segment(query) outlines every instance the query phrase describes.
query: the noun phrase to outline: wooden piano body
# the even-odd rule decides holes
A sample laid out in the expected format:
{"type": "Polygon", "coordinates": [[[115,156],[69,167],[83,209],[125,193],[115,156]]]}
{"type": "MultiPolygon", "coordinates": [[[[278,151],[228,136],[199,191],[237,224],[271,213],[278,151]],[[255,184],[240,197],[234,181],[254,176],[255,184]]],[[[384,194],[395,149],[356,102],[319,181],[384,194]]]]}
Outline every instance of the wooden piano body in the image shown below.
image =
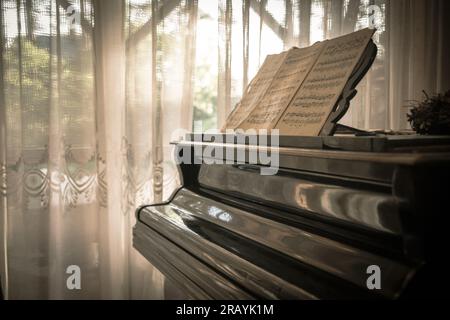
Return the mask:
{"type": "Polygon", "coordinates": [[[405,297],[438,297],[447,285],[445,264],[446,236],[448,227],[450,166],[450,138],[405,136],[347,137],[280,137],[278,149],[236,142],[218,145],[201,136],[198,142],[191,134],[186,141],[175,143],[175,153],[178,158],[189,151],[193,161],[197,154],[193,151],[212,146],[223,148],[223,152],[212,155],[216,160],[229,152],[245,150],[247,160],[230,164],[206,164],[202,162],[179,165],[183,185],[166,203],[143,206],[137,210],[137,222],[134,228],[133,245],[142,254],[188,297],[198,299],[393,299],[405,297]],[[276,175],[264,176],[260,174],[261,164],[248,162],[248,153],[256,148],[268,148],[279,155],[279,169],[276,175]],[[368,289],[371,266],[379,267],[381,288],[368,289]]]}

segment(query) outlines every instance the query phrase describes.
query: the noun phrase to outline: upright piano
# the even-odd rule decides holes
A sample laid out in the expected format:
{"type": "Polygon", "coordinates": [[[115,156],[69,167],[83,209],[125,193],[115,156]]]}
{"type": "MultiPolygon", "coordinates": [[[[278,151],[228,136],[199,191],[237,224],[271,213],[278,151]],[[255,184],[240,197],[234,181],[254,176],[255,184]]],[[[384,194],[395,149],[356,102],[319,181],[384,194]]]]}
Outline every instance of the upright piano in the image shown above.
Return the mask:
{"type": "Polygon", "coordinates": [[[448,286],[446,262],[450,188],[450,137],[390,136],[386,135],[364,136],[279,137],[279,147],[255,145],[248,139],[231,138],[228,143],[219,143],[210,137],[191,135],[174,145],[177,160],[189,153],[191,161],[178,164],[182,185],[167,202],[142,206],[136,211],[137,221],[133,231],[133,246],[166,276],[176,288],[192,299],[375,299],[430,298],[440,297],[448,286]],[[260,148],[279,154],[279,169],[275,175],[260,175],[266,164],[249,162],[249,153],[260,148]],[[223,149],[209,156],[217,160],[229,153],[244,152],[246,157],[232,163],[212,163],[196,157],[207,147],[223,149]]]}

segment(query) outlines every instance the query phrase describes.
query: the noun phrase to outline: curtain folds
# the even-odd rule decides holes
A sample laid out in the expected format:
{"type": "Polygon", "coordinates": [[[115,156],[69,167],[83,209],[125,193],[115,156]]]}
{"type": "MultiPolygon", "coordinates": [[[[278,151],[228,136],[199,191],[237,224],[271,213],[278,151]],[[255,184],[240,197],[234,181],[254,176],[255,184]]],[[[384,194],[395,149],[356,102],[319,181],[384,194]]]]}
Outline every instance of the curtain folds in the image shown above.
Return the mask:
{"type": "Polygon", "coordinates": [[[386,20],[388,30],[387,51],[387,60],[389,64],[387,79],[388,83],[386,95],[388,102],[389,109],[387,126],[394,129],[402,129],[407,128],[406,109],[410,100],[421,100],[425,97],[421,91],[425,91],[430,95],[450,90],[450,36],[448,30],[450,30],[450,21],[448,17],[450,10],[450,1],[440,0],[432,1],[418,0],[412,1],[400,0],[389,2],[386,20]]]}
{"type": "Polygon", "coordinates": [[[407,101],[421,98],[422,89],[431,94],[450,89],[449,38],[449,2],[444,0],[81,0],[5,0],[0,2],[0,272],[4,292],[11,299],[26,298],[79,299],[164,298],[170,283],[132,248],[132,227],[135,222],[134,211],[138,206],[167,199],[180,182],[172,159],[170,143],[176,129],[203,130],[221,127],[266,56],[296,46],[302,47],[375,24],[377,30],[374,39],[380,51],[371,70],[357,88],[359,92],[342,123],[364,129],[406,129],[407,101]],[[68,290],[66,269],[74,264],[81,269],[81,290],[68,290]]]}
{"type": "Polygon", "coordinates": [[[217,119],[219,126],[225,123],[226,118],[232,109],[231,106],[231,82],[232,64],[231,66],[232,54],[232,35],[233,23],[232,19],[233,15],[233,0],[219,0],[218,7],[218,12],[219,16],[218,25],[219,42],[218,43],[218,82],[217,105],[217,119]]]}

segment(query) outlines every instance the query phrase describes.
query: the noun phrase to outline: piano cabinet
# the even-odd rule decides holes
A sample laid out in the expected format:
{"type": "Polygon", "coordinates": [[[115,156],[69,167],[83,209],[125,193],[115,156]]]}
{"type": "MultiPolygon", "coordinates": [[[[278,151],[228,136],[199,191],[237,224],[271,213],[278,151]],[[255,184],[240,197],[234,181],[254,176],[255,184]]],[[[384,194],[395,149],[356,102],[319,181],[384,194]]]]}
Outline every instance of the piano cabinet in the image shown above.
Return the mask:
{"type": "Polygon", "coordinates": [[[204,137],[190,135],[187,140],[175,143],[175,155],[179,158],[189,153],[191,162],[179,164],[182,185],[166,203],[144,205],[136,211],[137,221],[133,231],[133,246],[165,275],[176,288],[192,299],[374,299],[433,298],[442,295],[448,282],[445,269],[446,241],[449,225],[450,138],[405,136],[349,137],[280,137],[279,148],[251,145],[249,141],[220,144],[204,137]],[[279,169],[275,175],[260,175],[262,164],[249,162],[249,152],[262,149],[279,154],[279,169]],[[246,154],[245,161],[222,164],[206,164],[204,160],[195,162],[198,152],[209,146],[223,149],[211,156],[221,161],[224,155],[241,151],[246,154]]]}

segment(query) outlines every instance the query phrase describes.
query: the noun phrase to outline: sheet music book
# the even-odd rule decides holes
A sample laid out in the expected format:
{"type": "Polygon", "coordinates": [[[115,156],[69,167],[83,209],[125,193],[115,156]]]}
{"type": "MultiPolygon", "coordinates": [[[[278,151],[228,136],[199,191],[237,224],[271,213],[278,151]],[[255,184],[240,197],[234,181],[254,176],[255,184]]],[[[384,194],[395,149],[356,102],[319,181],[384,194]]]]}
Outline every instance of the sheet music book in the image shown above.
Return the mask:
{"type": "Polygon", "coordinates": [[[365,51],[375,31],[371,29],[365,29],[337,38],[320,42],[305,48],[294,48],[276,55],[268,56],[255,77],[249,85],[240,102],[227,119],[224,129],[279,129],[281,135],[318,136],[333,108],[338,101],[346,84],[365,51]]]}

